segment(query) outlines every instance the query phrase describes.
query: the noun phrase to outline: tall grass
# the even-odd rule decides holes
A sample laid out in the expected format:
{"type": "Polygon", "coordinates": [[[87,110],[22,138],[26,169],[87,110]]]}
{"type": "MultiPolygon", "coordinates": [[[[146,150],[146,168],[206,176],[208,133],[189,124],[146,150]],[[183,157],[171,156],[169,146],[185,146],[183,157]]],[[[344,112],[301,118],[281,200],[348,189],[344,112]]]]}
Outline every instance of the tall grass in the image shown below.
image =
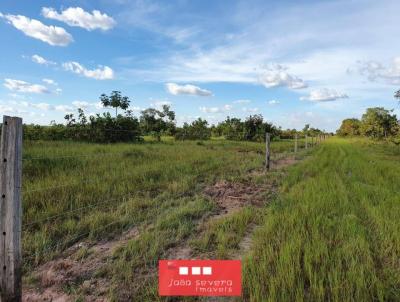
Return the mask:
{"type": "MultiPolygon", "coordinates": [[[[160,143],[150,142],[139,144],[113,144],[108,145],[67,142],[26,142],[24,146],[23,179],[23,251],[26,264],[30,265],[44,261],[78,241],[86,239],[106,239],[134,225],[144,225],[157,221],[158,217],[170,209],[181,207],[181,199],[185,197],[196,199],[195,195],[207,184],[219,178],[232,178],[240,176],[245,171],[262,166],[264,145],[260,143],[219,141],[197,142],[175,142],[168,140],[160,143]]],[[[280,152],[285,149],[288,143],[273,143],[273,151],[280,152]]]]}
{"type": "Polygon", "coordinates": [[[331,139],[319,147],[313,157],[292,168],[283,185],[280,197],[267,210],[263,225],[254,237],[253,251],[246,260],[244,267],[244,296],[246,301],[400,301],[400,152],[398,147],[374,143],[364,140],[331,139]]]}

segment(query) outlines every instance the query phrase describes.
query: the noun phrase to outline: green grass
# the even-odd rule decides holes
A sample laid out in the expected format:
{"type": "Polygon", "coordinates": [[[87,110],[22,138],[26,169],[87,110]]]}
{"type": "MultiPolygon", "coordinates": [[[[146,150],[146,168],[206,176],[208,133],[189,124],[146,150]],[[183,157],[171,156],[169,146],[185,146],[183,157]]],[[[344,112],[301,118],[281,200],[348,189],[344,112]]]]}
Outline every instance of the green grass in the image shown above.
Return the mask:
{"type": "MultiPolygon", "coordinates": [[[[230,142],[222,140],[215,140],[203,142],[174,142],[167,138],[160,143],[148,142],[141,144],[119,144],[107,145],[69,142],[25,142],[23,154],[23,252],[26,266],[30,266],[45,261],[76,242],[87,238],[95,240],[99,238],[106,239],[115,235],[132,226],[143,226],[155,223],[167,211],[174,209],[178,210],[188,202],[199,199],[199,194],[204,186],[217,180],[239,177],[246,171],[262,166],[264,144],[247,142],[230,142]]],[[[272,145],[274,153],[281,152],[288,146],[288,142],[277,142],[272,145]]]]}
{"type": "MultiPolygon", "coordinates": [[[[243,239],[254,229],[253,243],[243,262],[243,301],[400,301],[400,149],[396,146],[364,139],[346,139],[332,138],[321,144],[295,166],[288,167],[286,173],[270,171],[267,175],[254,173],[254,169],[262,167],[264,158],[264,143],[232,142],[221,139],[202,142],[177,142],[165,137],[161,142],[149,140],[141,144],[121,144],[107,145],[61,142],[29,142],[24,146],[23,221],[23,251],[25,258],[25,272],[56,255],[78,241],[115,239],[127,229],[137,227],[140,235],[113,251],[112,256],[92,277],[106,277],[112,280],[108,298],[112,301],[126,300],[133,295],[139,301],[177,301],[157,297],[157,261],[167,256],[170,249],[181,245],[190,246],[197,255],[213,259],[237,257],[243,239]],[[271,202],[262,207],[248,206],[223,217],[207,219],[217,212],[217,205],[202,193],[205,187],[223,179],[260,186],[279,186],[278,194],[264,195],[271,202]],[[50,216],[57,216],[49,220],[43,220],[50,216]]],[[[273,154],[286,152],[293,149],[293,141],[272,142],[273,154]]],[[[81,279],[65,285],[65,291],[83,297],[81,279]]],[[[91,250],[84,247],[74,255],[79,262],[91,256],[91,250]]],[[[26,280],[35,283],[35,279],[27,274],[26,280]]],[[[192,301],[197,299],[186,298],[178,300],[192,301]]]]}
{"type": "Polygon", "coordinates": [[[244,296],[246,301],[400,301],[400,148],[364,140],[347,140],[334,138],[327,141],[318,148],[314,156],[293,167],[284,182],[280,196],[267,210],[263,225],[255,235],[253,248],[244,265],[244,296]]]}

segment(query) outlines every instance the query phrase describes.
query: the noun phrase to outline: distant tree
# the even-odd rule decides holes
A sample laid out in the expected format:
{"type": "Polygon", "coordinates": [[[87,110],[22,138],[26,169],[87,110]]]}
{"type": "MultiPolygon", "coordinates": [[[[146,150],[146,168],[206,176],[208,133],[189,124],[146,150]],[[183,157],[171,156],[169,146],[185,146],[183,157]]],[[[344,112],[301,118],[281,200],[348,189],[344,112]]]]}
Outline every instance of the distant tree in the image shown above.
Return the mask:
{"type": "Polygon", "coordinates": [[[66,114],[64,118],[67,122],[67,126],[72,126],[74,125],[76,121],[73,114],[71,113],[67,114],[66,114]]]}
{"type": "Polygon", "coordinates": [[[140,121],[140,125],[142,129],[145,134],[149,134],[157,138],[158,142],[161,140],[161,136],[164,132],[173,136],[175,129],[175,112],[170,109],[170,106],[166,105],[163,105],[162,110],[158,110],[154,108],[150,108],[146,109],[141,112],[140,121]]]}
{"type": "Polygon", "coordinates": [[[303,129],[304,130],[302,130],[304,135],[308,135],[310,127],[310,124],[306,124],[303,129]]]}
{"type": "Polygon", "coordinates": [[[83,109],[79,108],[78,109],[78,118],[79,122],[82,126],[85,125],[86,125],[87,121],[86,115],[84,113],[83,109]]]}
{"type": "Polygon", "coordinates": [[[340,127],[337,131],[337,134],[341,136],[355,136],[360,135],[360,127],[361,123],[360,120],[359,120],[355,118],[350,118],[342,121],[342,123],[340,127]]]}
{"type": "Polygon", "coordinates": [[[99,97],[101,102],[104,107],[111,107],[115,108],[116,118],[118,115],[118,108],[122,108],[120,109],[125,110],[129,107],[130,103],[130,99],[126,96],[122,96],[120,91],[112,91],[109,97],[105,94],[103,94],[99,97]]]}
{"type": "Polygon", "coordinates": [[[186,123],[184,123],[183,127],[178,129],[177,130],[175,134],[175,139],[182,140],[195,140],[197,139],[202,140],[206,140],[210,139],[211,135],[211,128],[208,127],[208,123],[207,121],[200,118],[197,119],[190,124],[186,123]]]}
{"type": "Polygon", "coordinates": [[[373,108],[368,108],[365,114],[363,114],[361,121],[361,125],[360,129],[362,134],[366,136],[375,137],[379,138],[394,135],[398,130],[398,123],[397,118],[395,114],[391,114],[394,110],[387,110],[382,107],[377,107],[373,108]]]}
{"type": "Polygon", "coordinates": [[[394,95],[395,98],[399,100],[399,104],[400,102],[400,90],[397,90],[394,95]]]}

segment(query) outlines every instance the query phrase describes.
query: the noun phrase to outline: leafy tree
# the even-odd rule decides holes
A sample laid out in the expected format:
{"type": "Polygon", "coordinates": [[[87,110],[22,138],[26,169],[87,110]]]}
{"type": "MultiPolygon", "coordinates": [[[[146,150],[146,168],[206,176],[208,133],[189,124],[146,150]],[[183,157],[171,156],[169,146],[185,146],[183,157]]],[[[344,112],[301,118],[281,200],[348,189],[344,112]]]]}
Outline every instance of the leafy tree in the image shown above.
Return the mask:
{"type": "Polygon", "coordinates": [[[129,106],[130,105],[130,101],[128,97],[126,96],[122,96],[120,91],[112,91],[109,97],[105,94],[103,94],[99,97],[101,102],[104,107],[111,107],[115,108],[116,116],[117,118],[118,114],[118,108],[120,108],[125,111],[129,106]]]}
{"type": "Polygon", "coordinates": [[[75,124],[76,121],[73,114],[71,113],[67,114],[66,114],[64,118],[67,122],[67,126],[71,126],[75,124]]]}
{"type": "Polygon", "coordinates": [[[400,90],[399,90],[395,92],[394,97],[399,100],[400,103],[400,90]]]}
{"type": "Polygon", "coordinates": [[[398,123],[396,115],[392,114],[393,110],[387,110],[382,107],[376,107],[372,108],[368,108],[365,114],[363,114],[361,121],[361,125],[360,129],[362,134],[366,136],[374,137],[378,138],[390,136],[395,134],[398,130],[398,123]]]}
{"type": "Polygon", "coordinates": [[[302,130],[304,135],[308,135],[309,134],[310,124],[306,124],[303,129],[304,130],[302,130]]]}
{"type": "Polygon", "coordinates": [[[161,139],[161,135],[164,133],[170,134],[174,134],[175,130],[175,112],[170,109],[170,106],[164,104],[161,111],[154,108],[149,108],[141,112],[140,121],[140,125],[142,129],[145,134],[149,134],[156,137],[159,142],[161,139]]]}
{"type": "Polygon", "coordinates": [[[184,123],[183,127],[178,129],[177,130],[175,134],[175,138],[181,140],[197,140],[195,139],[203,140],[207,140],[211,138],[211,128],[208,127],[208,123],[207,121],[200,118],[197,119],[190,124],[186,123],[184,123]]]}
{"type": "Polygon", "coordinates": [[[337,130],[337,134],[341,136],[355,136],[360,135],[360,128],[361,124],[360,120],[359,120],[355,118],[350,118],[342,121],[342,123],[339,129],[337,130]]]}

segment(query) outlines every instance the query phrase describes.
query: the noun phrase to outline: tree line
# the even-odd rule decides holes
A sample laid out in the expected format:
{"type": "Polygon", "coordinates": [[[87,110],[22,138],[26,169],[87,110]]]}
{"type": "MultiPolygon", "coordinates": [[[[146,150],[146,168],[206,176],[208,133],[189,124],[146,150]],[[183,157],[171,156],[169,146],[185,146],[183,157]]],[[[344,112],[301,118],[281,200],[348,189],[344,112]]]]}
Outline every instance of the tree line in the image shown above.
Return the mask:
{"type": "Polygon", "coordinates": [[[207,140],[213,137],[224,137],[230,140],[265,141],[265,133],[269,132],[273,139],[293,138],[296,134],[314,136],[324,133],[322,130],[306,125],[301,132],[294,129],[283,129],[265,121],[261,115],[252,115],[243,120],[229,117],[216,125],[210,125],[207,120],[199,118],[189,123],[185,123],[180,128],[176,124],[176,113],[167,105],[163,105],[161,109],[149,108],[142,111],[137,118],[130,109],[130,99],[117,91],[113,91],[110,95],[102,94],[100,100],[104,108],[115,108],[115,117],[109,112],[88,116],[84,113],[84,109],[78,108],[76,114],[70,113],[65,115],[65,123],[57,123],[53,120],[49,126],[29,124],[24,126],[24,138],[30,140],[68,140],[107,143],[134,141],[142,141],[144,136],[151,136],[160,141],[162,136],[172,136],[177,140],[207,140]]]}
{"type": "MultiPolygon", "coordinates": [[[[368,108],[364,114],[362,115],[361,119],[351,118],[346,119],[342,121],[340,128],[337,130],[337,134],[341,136],[362,136],[374,138],[378,139],[387,138],[392,139],[396,139],[400,138],[400,125],[396,115],[393,114],[393,110],[389,110],[382,107],[375,107],[373,108],[368,108]]],[[[399,95],[400,98],[400,92],[399,95]]]]}

